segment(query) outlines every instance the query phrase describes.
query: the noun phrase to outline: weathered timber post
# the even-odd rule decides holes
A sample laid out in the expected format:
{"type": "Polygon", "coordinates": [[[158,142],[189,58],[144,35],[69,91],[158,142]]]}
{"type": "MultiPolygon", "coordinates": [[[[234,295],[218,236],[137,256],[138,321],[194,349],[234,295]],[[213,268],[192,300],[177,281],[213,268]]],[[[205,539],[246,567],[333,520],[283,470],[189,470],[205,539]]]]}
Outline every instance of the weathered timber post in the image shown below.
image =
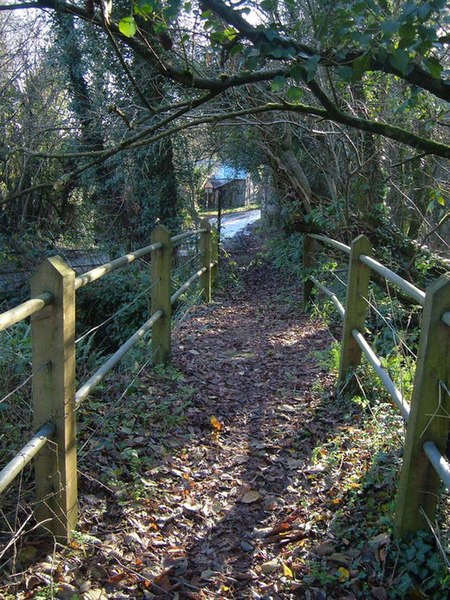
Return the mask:
{"type": "Polygon", "coordinates": [[[444,456],[449,428],[450,400],[448,392],[450,388],[450,327],[443,322],[442,315],[450,309],[450,274],[446,274],[431,284],[426,291],[410,414],[406,436],[403,461],[396,506],[396,532],[400,536],[428,527],[427,522],[420,509],[421,506],[427,517],[433,521],[436,508],[440,480],[423,450],[424,443],[428,441],[433,442],[444,456]]]}
{"type": "Polygon", "coordinates": [[[215,264],[211,271],[211,286],[214,291],[217,281],[217,277],[219,265],[219,257],[220,253],[219,244],[218,232],[216,226],[211,226],[211,262],[215,264]]]}
{"type": "Polygon", "coordinates": [[[53,302],[31,317],[32,330],[33,396],[33,427],[37,428],[51,420],[56,426],[55,438],[48,442],[35,459],[36,492],[38,503],[36,513],[38,521],[60,541],[67,544],[77,523],[77,467],[76,444],[75,392],[75,273],[60,257],[53,257],[45,260],[33,276],[31,282],[31,295],[35,296],[48,291],[53,295],[53,302]]]}
{"type": "Polygon", "coordinates": [[[305,311],[310,307],[312,296],[313,282],[308,278],[314,265],[314,258],[315,240],[305,233],[303,240],[303,271],[304,275],[303,292],[303,306],[305,311]]]}
{"type": "Polygon", "coordinates": [[[157,310],[161,310],[163,314],[154,324],[152,328],[152,338],[153,360],[153,365],[164,364],[169,364],[171,357],[171,272],[172,250],[170,236],[170,232],[163,225],[157,225],[152,233],[151,240],[152,244],[157,243],[162,243],[162,248],[156,250],[152,253],[151,262],[151,276],[152,282],[151,305],[151,311],[153,315],[157,310]]]}
{"type": "Polygon", "coordinates": [[[370,256],[372,252],[371,244],[365,236],[361,235],[352,241],[348,275],[345,314],[342,336],[338,382],[338,390],[343,392],[345,387],[350,394],[355,387],[356,381],[353,374],[349,379],[349,369],[353,370],[359,365],[361,358],[361,350],[352,334],[353,329],[363,332],[368,309],[368,295],[370,275],[370,268],[359,261],[359,255],[364,254],[370,256]]]}
{"type": "Polygon", "coordinates": [[[200,223],[200,227],[205,230],[205,231],[200,234],[200,241],[201,263],[202,268],[206,268],[205,272],[201,275],[200,280],[203,300],[207,303],[211,302],[211,230],[211,226],[208,220],[202,219],[200,223]]]}

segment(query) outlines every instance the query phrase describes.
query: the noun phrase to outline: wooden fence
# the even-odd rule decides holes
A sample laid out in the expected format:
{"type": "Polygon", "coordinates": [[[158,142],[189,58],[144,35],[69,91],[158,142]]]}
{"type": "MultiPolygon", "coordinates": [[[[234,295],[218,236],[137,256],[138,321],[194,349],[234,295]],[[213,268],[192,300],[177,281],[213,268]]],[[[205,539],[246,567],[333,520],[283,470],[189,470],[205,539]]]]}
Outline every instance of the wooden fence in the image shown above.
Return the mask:
{"type": "Polygon", "coordinates": [[[305,307],[310,304],[313,285],[329,297],[343,320],[343,325],[338,382],[339,390],[351,388],[363,352],[406,421],[407,427],[402,467],[396,504],[396,527],[398,535],[402,536],[427,527],[427,521],[434,519],[441,480],[450,490],[450,464],[444,456],[449,432],[450,406],[450,272],[431,283],[425,292],[410,283],[372,257],[372,248],[368,239],[361,235],[352,242],[351,247],[321,235],[309,234],[304,240],[303,266],[307,275],[304,288],[305,307]],[[371,270],[396,286],[423,308],[419,345],[411,404],[405,400],[363,335],[368,308],[368,296],[371,270]],[[311,275],[317,240],[349,256],[349,264],[345,307],[332,291],[311,275]]]}
{"type": "Polygon", "coordinates": [[[4,491],[31,460],[35,458],[36,499],[37,503],[36,516],[39,522],[60,541],[68,542],[77,523],[77,463],[75,410],[146,332],[152,330],[153,365],[169,363],[171,351],[171,306],[199,279],[203,300],[210,303],[212,283],[217,266],[218,251],[217,240],[208,221],[203,220],[200,229],[171,237],[166,227],[157,226],[152,233],[151,245],[93,269],[79,276],[59,257],[48,258],[40,266],[31,279],[31,299],[7,311],[0,315],[0,331],[31,316],[33,365],[32,384],[34,434],[30,440],[0,472],[0,494],[4,491]],[[151,317],[76,391],[75,386],[75,319],[76,291],[115,270],[126,266],[145,255],[151,255],[151,317]],[[183,241],[200,235],[200,268],[175,292],[171,295],[171,264],[173,247],[183,241]]]}

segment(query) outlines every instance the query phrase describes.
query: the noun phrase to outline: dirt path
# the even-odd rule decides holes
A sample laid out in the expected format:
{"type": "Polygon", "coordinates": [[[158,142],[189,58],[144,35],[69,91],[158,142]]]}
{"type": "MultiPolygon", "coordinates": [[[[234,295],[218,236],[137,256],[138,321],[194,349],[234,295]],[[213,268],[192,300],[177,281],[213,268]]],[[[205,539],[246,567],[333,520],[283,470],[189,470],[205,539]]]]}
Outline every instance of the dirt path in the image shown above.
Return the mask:
{"type": "MultiPolygon", "coordinates": [[[[211,305],[196,307],[175,331],[172,370],[144,372],[125,396],[122,381],[113,381],[100,399],[92,398],[80,418],[80,531],[69,550],[56,549],[51,556],[39,540],[31,542],[32,554],[18,550],[13,567],[22,574],[5,588],[5,598],[51,597],[90,600],[106,598],[228,599],[355,598],[352,594],[326,595],[314,578],[308,582],[311,556],[340,558],[327,567],[337,585],[349,579],[352,555],[343,556],[328,531],[330,522],[339,531],[338,509],[344,492],[337,487],[350,475],[356,481],[372,457],[359,447],[359,468],[351,465],[342,453],[337,465],[324,459],[342,429],[345,433],[344,447],[350,449],[356,426],[349,426],[349,418],[360,419],[356,410],[337,404],[333,398],[333,383],[315,354],[329,348],[331,339],[324,326],[306,316],[301,309],[300,282],[285,281],[260,254],[257,240],[249,236],[230,250],[237,263],[237,282],[211,305]],[[35,596],[39,591],[51,589],[47,596],[35,596]]],[[[359,516],[356,509],[342,526],[344,530],[359,516]]]]}
{"type": "MultiPolygon", "coordinates": [[[[311,457],[308,424],[321,403],[313,391],[324,379],[324,373],[311,356],[312,352],[324,350],[331,341],[324,329],[299,312],[300,289],[286,285],[267,263],[244,268],[242,289],[234,298],[224,300],[217,305],[197,310],[195,316],[179,328],[173,362],[186,376],[186,382],[198,390],[191,412],[192,423],[207,434],[185,458],[184,466],[193,483],[185,510],[193,520],[193,526],[182,554],[183,567],[190,583],[201,587],[210,579],[209,592],[220,592],[220,585],[234,590],[235,598],[246,598],[255,580],[270,574],[262,588],[267,585],[272,593],[278,586],[273,580],[281,562],[272,563],[274,556],[280,557],[279,548],[275,553],[272,544],[279,541],[275,527],[298,519],[299,486],[303,486],[311,457]]],[[[303,539],[305,530],[293,527],[285,540],[303,539]]],[[[247,259],[252,252],[248,248],[247,259]]]]}

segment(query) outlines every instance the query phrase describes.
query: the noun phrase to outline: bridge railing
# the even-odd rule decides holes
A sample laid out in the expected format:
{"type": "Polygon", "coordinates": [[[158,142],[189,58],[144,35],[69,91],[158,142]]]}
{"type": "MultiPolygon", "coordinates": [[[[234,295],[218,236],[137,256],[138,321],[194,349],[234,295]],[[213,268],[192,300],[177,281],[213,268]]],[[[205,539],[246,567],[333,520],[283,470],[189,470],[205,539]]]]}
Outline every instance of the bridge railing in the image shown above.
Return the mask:
{"type": "Polygon", "coordinates": [[[0,472],[0,495],[4,491],[34,458],[36,490],[36,519],[60,541],[69,541],[77,522],[77,478],[76,409],[140,339],[151,329],[153,365],[169,363],[171,354],[172,306],[196,281],[200,280],[201,296],[205,302],[210,302],[212,285],[216,272],[218,252],[217,238],[208,221],[202,220],[200,229],[172,236],[164,226],[157,226],[153,231],[150,245],[95,268],[77,277],[68,264],[59,257],[47,258],[31,278],[31,299],[7,311],[0,315],[0,332],[30,316],[32,331],[32,380],[33,436],[0,472]],[[77,290],[129,264],[146,255],[150,255],[151,299],[151,314],[148,320],[77,390],[75,382],[76,355],[75,350],[75,315],[77,290]],[[199,239],[200,266],[173,294],[171,288],[172,248],[190,238],[199,239]]]}
{"type": "Polygon", "coordinates": [[[402,467],[396,504],[396,526],[399,536],[427,527],[427,521],[434,518],[441,481],[450,490],[450,464],[445,456],[450,420],[450,272],[435,281],[424,292],[372,257],[372,247],[366,236],[358,236],[350,246],[322,235],[310,234],[305,236],[303,252],[303,265],[306,274],[310,273],[314,262],[315,245],[317,241],[333,248],[349,256],[347,292],[344,306],[335,293],[310,274],[305,277],[304,298],[305,306],[310,305],[313,286],[328,296],[343,320],[343,324],[338,381],[338,388],[341,393],[354,389],[355,373],[363,354],[378,375],[407,425],[402,467]],[[363,334],[369,305],[369,283],[372,270],[397,287],[423,308],[418,351],[412,396],[410,405],[397,388],[363,334]]]}

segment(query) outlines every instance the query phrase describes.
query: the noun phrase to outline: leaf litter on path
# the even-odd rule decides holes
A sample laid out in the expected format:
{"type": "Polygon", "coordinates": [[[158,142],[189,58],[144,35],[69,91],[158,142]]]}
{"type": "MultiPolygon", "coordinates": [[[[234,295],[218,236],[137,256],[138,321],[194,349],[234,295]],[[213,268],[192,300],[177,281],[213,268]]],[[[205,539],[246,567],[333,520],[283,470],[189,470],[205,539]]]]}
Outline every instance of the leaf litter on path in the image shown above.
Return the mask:
{"type": "MultiPolygon", "coordinates": [[[[54,598],[161,598],[224,599],[355,598],[360,591],[359,576],[381,599],[384,588],[376,570],[383,561],[383,554],[352,547],[352,542],[332,532],[349,491],[350,475],[345,471],[346,453],[351,446],[351,434],[358,443],[358,424],[339,449],[338,427],[347,428],[352,408],[335,402],[332,379],[319,363],[316,355],[329,349],[332,339],[323,324],[306,316],[299,308],[300,283],[284,279],[264,258],[248,262],[259,254],[258,240],[247,238],[244,247],[237,245],[232,255],[238,264],[239,288],[224,291],[212,305],[195,307],[175,330],[173,344],[173,369],[165,373],[148,370],[142,374],[134,392],[115,407],[113,416],[101,401],[81,415],[80,490],[80,523],[75,545],[49,556],[43,543],[37,543],[42,560],[24,570],[28,576],[11,578],[5,588],[5,597],[30,598],[46,587],[38,577],[31,578],[49,559],[52,563],[54,598]],[[102,427],[96,437],[90,434],[96,423],[102,427]],[[327,596],[322,588],[326,583],[332,594],[327,596]]],[[[369,467],[371,456],[356,455],[355,480],[369,467]]],[[[117,375],[106,392],[113,403],[124,383],[117,375]]],[[[357,526],[347,514],[342,521],[351,528],[357,526]]]]}

